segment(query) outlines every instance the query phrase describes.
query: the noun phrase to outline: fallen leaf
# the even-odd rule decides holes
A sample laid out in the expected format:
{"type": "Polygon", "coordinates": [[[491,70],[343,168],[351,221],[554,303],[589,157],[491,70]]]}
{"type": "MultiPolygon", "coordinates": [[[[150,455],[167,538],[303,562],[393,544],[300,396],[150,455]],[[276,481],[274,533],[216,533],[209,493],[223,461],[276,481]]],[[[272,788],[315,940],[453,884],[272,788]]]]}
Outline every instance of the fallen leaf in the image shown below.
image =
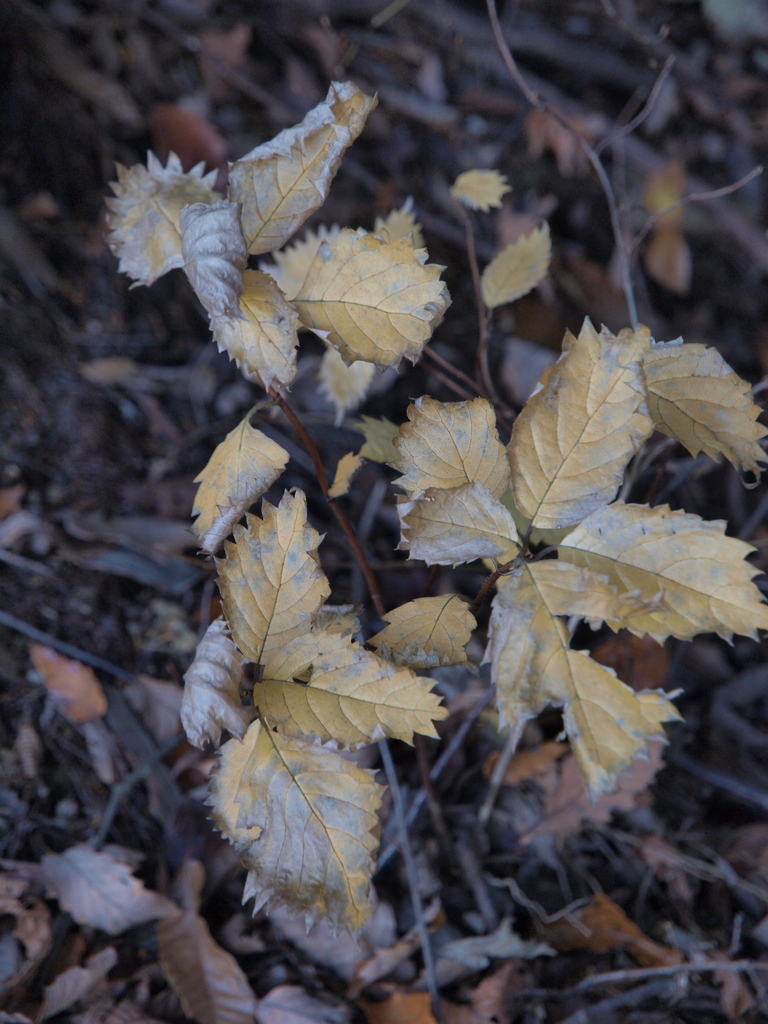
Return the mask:
{"type": "Polygon", "coordinates": [[[221,69],[222,62],[226,69],[240,70],[246,66],[248,61],[248,51],[252,38],[252,28],[247,22],[238,21],[227,31],[208,28],[199,33],[200,47],[199,57],[200,69],[208,91],[212,98],[219,100],[229,99],[232,90],[227,81],[228,77],[221,69]]]}
{"type": "Polygon", "coordinates": [[[160,680],[144,675],[138,675],[135,682],[126,686],[123,690],[124,695],[159,744],[164,744],[177,734],[181,728],[180,713],[183,696],[183,688],[174,682],[160,680]]]}
{"type": "Polygon", "coordinates": [[[9,991],[27,980],[36,970],[48,953],[52,943],[51,915],[45,903],[30,892],[30,882],[17,874],[2,872],[0,876],[0,914],[4,921],[4,928],[16,942],[15,956],[4,953],[0,971],[0,992],[9,991]]]}
{"type": "Polygon", "coordinates": [[[468,208],[487,212],[493,207],[501,207],[503,196],[511,190],[506,178],[495,170],[472,169],[462,173],[456,179],[450,190],[451,195],[468,208]]]}
{"type": "Polygon", "coordinates": [[[693,259],[690,247],[681,230],[676,224],[670,227],[656,229],[643,251],[643,264],[648,275],[657,283],[667,290],[677,295],[684,296],[690,293],[693,268],[693,259]]]}
{"type": "Polygon", "coordinates": [[[352,480],[362,466],[363,460],[359,454],[349,452],[342,456],[337,465],[333,482],[328,493],[329,498],[335,499],[343,496],[348,493],[352,480]]]}
{"type": "Polygon", "coordinates": [[[724,851],[723,855],[739,874],[743,876],[748,876],[753,873],[763,880],[768,880],[768,823],[757,822],[752,824],[741,827],[734,832],[724,851]]]}
{"type": "Polygon", "coordinates": [[[220,200],[213,203],[195,203],[184,207],[179,213],[179,226],[181,231],[183,268],[200,302],[214,320],[243,318],[238,304],[243,290],[243,274],[247,261],[247,252],[240,222],[241,204],[220,200]]]}
{"type": "MultiPolygon", "coordinates": [[[[713,980],[720,984],[720,1003],[724,1013],[732,1022],[742,1019],[743,1015],[755,1005],[755,998],[747,985],[741,972],[734,970],[723,969],[713,971],[713,980]]],[[[710,959],[724,960],[726,964],[731,962],[731,958],[721,953],[710,953],[710,959]]]]}
{"type": "MultiPolygon", "coordinates": [[[[515,753],[507,766],[502,782],[503,786],[514,786],[522,782],[545,775],[549,775],[555,764],[570,749],[567,743],[552,741],[546,741],[534,750],[520,750],[515,753]]],[[[500,755],[499,751],[493,751],[483,765],[483,777],[489,779],[500,755]]]]}
{"type": "Polygon", "coordinates": [[[150,114],[149,125],[153,148],[161,160],[167,159],[172,152],[177,155],[185,172],[201,164],[212,171],[226,166],[228,149],[227,143],[218,128],[199,114],[173,103],[162,103],[155,106],[150,114]]]}
{"type": "Polygon", "coordinates": [[[20,510],[22,500],[26,491],[26,484],[20,483],[9,487],[0,488],[0,520],[20,510]]]}
{"type": "Polygon", "coordinates": [[[115,936],[133,926],[177,912],[177,907],[163,895],[146,889],[141,881],[134,876],[127,865],[118,861],[109,852],[99,852],[84,843],[71,847],[62,854],[46,854],[42,859],[42,871],[45,884],[50,893],[78,924],[92,926],[115,936]]]}
{"type": "Polygon", "coordinates": [[[414,992],[394,989],[385,1000],[377,1001],[368,999],[359,1001],[370,1024],[436,1024],[435,1019],[432,1013],[430,995],[426,992],[414,992]]]}
{"type": "Polygon", "coordinates": [[[125,1000],[117,1004],[111,998],[98,1001],[81,1013],[73,1014],[70,1019],[72,1024],[163,1024],[165,1023],[148,1015],[129,1000],[125,1000]]]}
{"type": "Polygon", "coordinates": [[[234,736],[242,738],[252,717],[252,712],[241,704],[240,693],[244,660],[231,638],[228,625],[224,619],[218,618],[210,624],[198,646],[194,660],[184,677],[185,682],[179,718],[190,743],[201,748],[208,742],[218,746],[222,730],[226,729],[234,736]]]}
{"type": "Polygon", "coordinates": [[[591,144],[595,141],[600,116],[570,118],[569,123],[573,129],[565,127],[553,114],[545,110],[533,110],[526,115],[524,126],[529,155],[539,158],[546,150],[550,150],[555,156],[559,172],[565,177],[585,174],[589,167],[589,159],[579,139],[591,144]]]}
{"type": "Polygon", "coordinates": [[[622,630],[611,636],[591,652],[592,658],[601,664],[615,671],[619,679],[636,690],[655,689],[662,687],[667,679],[670,663],[670,652],[649,635],[638,636],[625,630],[622,630]]]}
{"type": "Polygon", "coordinates": [[[322,1000],[312,997],[300,986],[282,985],[274,988],[263,998],[258,1003],[256,1010],[256,1024],[307,1024],[311,1022],[318,1024],[347,1024],[350,1017],[349,1007],[341,1003],[330,1002],[327,997],[322,1000]]]}
{"type": "Polygon", "coordinates": [[[602,892],[593,896],[585,906],[554,922],[537,924],[537,931],[560,952],[583,950],[598,953],[607,952],[619,948],[625,949],[642,965],[647,967],[670,966],[682,963],[683,958],[678,950],[657,943],[646,936],[641,930],[610,897],[602,892]]]}
{"type": "Polygon", "coordinates": [[[72,966],[55,977],[51,983],[45,986],[43,1001],[37,1015],[37,1020],[42,1021],[63,1012],[85,997],[98,981],[105,977],[117,962],[117,954],[114,948],[110,946],[100,951],[87,959],[84,966],[72,966]]]}
{"type": "Polygon", "coordinates": [[[526,294],[539,284],[548,272],[551,255],[551,244],[549,227],[546,221],[543,226],[520,238],[503,249],[486,267],[481,276],[483,300],[489,309],[512,302],[526,294]]]}
{"type": "Polygon", "coordinates": [[[33,642],[30,646],[30,653],[34,666],[40,674],[57,710],[74,724],[86,722],[104,715],[107,710],[107,701],[100,682],[91,668],[77,661],[67,658],[51,648],[33,642]]]}
{"type": "Polygon", "coordinates": [[[637,848],[640,855],[659,880],[665,883],[671,897],[686,906],[690,906],[694,898],[688,881],[685,858],[669,843],[660,836],[652,834],[642,837],[637,848]]]}
{"type": "Polygon", "coordinates": [[[320,388],[335,408],[335,424],[340,426],[346,413],[358,407],[365,398],[376,370],[375,364],[358,359],[350,365],[346,364],[337,350],[333,348],[326,348],[321,361],[319,373],[320,388]]]}

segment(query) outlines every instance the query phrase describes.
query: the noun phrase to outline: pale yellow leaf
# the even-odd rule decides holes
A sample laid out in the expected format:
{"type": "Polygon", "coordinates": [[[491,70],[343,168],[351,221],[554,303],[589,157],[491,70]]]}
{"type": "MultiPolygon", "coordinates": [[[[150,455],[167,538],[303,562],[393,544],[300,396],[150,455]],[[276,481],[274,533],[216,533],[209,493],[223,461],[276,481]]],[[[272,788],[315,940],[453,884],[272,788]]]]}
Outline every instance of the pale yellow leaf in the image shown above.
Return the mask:
{"type": "Polygon", "coordinates": [[[400,434],[400,427],[385,417],[379,418],[363,416],[355,425],[365,438],[365,442],[360,450],[360,455],[372,461],[379,463],[390,463],[398,456],[392,440],[400,434]]]}
{"type": "Polygon", "coordinates": [[[242,225],[249,253],[258,254],[280,249],[305,220],[324,202],[345,150],[360,134],[370,111],[376,104],[376,99],[366,96],[350,82],[334,83],[330,87],[326,99],[310,111],[299,125],[283,130],[274,139],[257,147],[239,160],[229,165],[229,199],[243,204],[242,225]]]}
{"type": "Polygon", "coordinates": [[[543,373],[539,387],[516,420],[509,447],[513,496],[519,511],[541,529],[555,529],[572,525],[615,498],[627,463],[654,429],[645,404],[642,359],[651,342],[647,328],[621,332],[616,338],[604,329],[599,335],[586,319],[578,338],[566,334],[563,357],[543,373]]]}
{"type": "Polygon", "coordinates": [[[220,618],[211,622],[199,644],[193,661],[184,678],[184,691],[180,714],[181,722],[190,743],[201,748],[208,742],[218,746],[223,728],[235,736],[242,737],[252,717],[250,710],[243,706],[240,697],[240,685],[242,681],[244,660],[231,638],[227,623],[220,618]]]}
{"type": "Polygon", "coordinates": [[[511,514],[482,484],[471,483],[447,490],[430,488],[421,499],[401,502],[398,507],[402,531],[399,549],[410,550],[410,557],[422,559],[430,564],[455,565],[484,558],[495,558],[506,561],[516,557],[518,538],[511,514]]]}
{"type": "MultiPolygon", "coordinates": [[[[760,592],[752,581],[760,571],[743,559],[755,550],[747,543],[724,535],[726,524],[722,521],[706,521],[693,514],[670,510],[668,506],[615,505],[596,511],[568,536],[559,549],[561,558],[606,574],[621,589],[637,589],[644,599],[662,591],[661,607],[622,623],[639,636],[647,633],[660,642],[670,635],[686,641],[701,632],[715,632],[727,639],[734,633],[756,638],[758,629],[768,629],[768,607],[761,602],[760,592]]],[[[613,629],[619,628],[613,617],[605,617],[613,629]]]]}
{"type": "Polygon", "coordinates": [[[175,904],[160,894],[146,889],[141,881],[132,874],[130,868],[105,851],[97,851],[87,843],[69,847],[63,854],[46,854],[41,861],[43,881],[50,893],[78,924],[94,927],[116,936],[131,927],[176,912],[175,904]]]}
{"type": "Polygon", "coordinates": [[[196,203],[182,208],[179,217],[182,240],[182,254],[185,272],[199,300],[212,318],[240,318],[238,302],[243,289],[243,274],[248,258],[240,224],[240,204],[221,200],[212,204],[196,203]]]}
{"type": "Polygon", "coordinates": [[[585,786],[593,798],[615,786],[618,776],[629,768],[633,757],[644,753],[646,738],[663,735],[662,723],[680,716],[661,692],[648,690],[636,693],[585,653],[569,649],[569,634],[559,614],[575,614],[601,619],[621,600],[601,576],[591,573],[583,577],[558,561],[519,564],[510,575],[501,579],[493,602],[485,660],[491,663],[491,679],[496,685],[500,720],[517,731],[549,703],[564,707],[564,725],[581,768],[585,786]]]}
{"type": "Polygon", "coordinates": [[[180,212],[187,205],[197,203],[214,203],[222,197],[212,189],[217,171],[205,175],[203,162],[184,174],[179,158],[171,152],[165,168],[150,151],[147,158],[147,168],[138,163],[129,169],[117,164],[118,181],[111,184],[115,197],[106,198],[108,233],[107,240],[111,250],[120,260],[119,269],[139,284],[148,285],[170,270],[183,267],[181,231],[179,222],[180,212]]]}
{"type": "Polygon", "coordinates": [[[324,630],[331,633],[340,633],[344,635],[353,635],[359,632],[360,628],[359,615],[359,608],[351,604],[344,605],[324,605],[319,611],[315,620],[315,628],[324,630]]]}
{"type": "Polygon", "coordinates": [[[335,422],[337,426],[341,425],[344,415],[361,404],[367,393],[376,369],[373,363],[360,360],[347,365],[335,348],[327,348],[322,358],[319,373],[320,389],[332,403],[336,411],[335,422]]]}
{"type": "Polygon", "coordinates": [[[526,294],[539,284],[547,274],[551,255],[551,244],[549,227],[546,221],[542,227],[538,228],[507,246],[486,266],[481,279],[484,304],[490,309],[514,301],[526,294]]]}
{"type": "Polygon", "coordinates": [[[326,915],[334,929],[345,925],[356,932],[375,909],[371,896],[372,857],[377,845],[378,813],[383,788],[374,782],[372,772],[359,769],[337,753],[317,744],[306,744],[267,730],[260,722],[253,723],[242,744],[235,739],[222,747],[221,762],[225,771],[230,756],[243,746],[249,753],[240,773],[236,801],[239,807],[238,836],[247,828],[261,828],[259,838],[240,852],[249,871],[244,898],[255,897],[255,911],[270,901],[284,904],[293,912],[305,911],[310,921],[326,915]]]}
{"type": "Polygon", "coordinates": [[[206,466],[195,479],[199,485],[193,506],[193,515],[197,516],[192,528],[199,539],[202,550],[214,554],[242,515],[281,475],[289,459],[289,454],[278,444],[249,424],[250,412],[235,429],[217,446],[206,466]]]}
{"type": "Polygon", "coordinates": [[[501,207],[503,195],[511,191],[506,178],[495,170],[471,169],[459,175],[450,190],[452,196],[469,208],[486,212],[492,207],[501,207]]]}
{"type": "Polygon", "coordinates": [[[332,240],[338,235],[340,228],[336,225],[329,227],[321,224],[316,231],[308,229],[303,239],[283,249],[270,253],[273,263],[260,262],[260,269],[273,277],[288,301],[292,301],[299,292],[321,243],[326,240],[332,240]]]}
{"type": "Polygon", "coordinates": [[[272,651],[310,629],[314,616],[331,592],[327,580],[313,557],[320,539],[316,531],[307,524],[306,499],[302,491],[286,492],[277,508],[264,500],[262,507],[263,520],[252,514],[247,515],[247,527],[235,527],[235,541],[225,544],[226,555],[218,564],[224,612],[238,648],[253,662],[259,664],[272,651]]]}
{"type": "Polygon", "coordinates": [[[645,355],[644,364],[648,393],[648,406],[656,429],[680,441],[695,458],[701,450],[714,459],[722,454],[738,467],[759,476],[768,457],[758,442],[768,434],[768,429],[756,421],[762,410],[752,401],[749,384],[734,372],[716,349],[697,344],[684,344],[680,340],[667,343],[655,343],[645,355]]]}
{"type": "Polygon", "coordinates": [[[363,464],[363,458],[358,454],[350,452],[342,456],[338,463],[334,479],[329,491],[329,498],[335,498],[342,497],[348,493],[353,478],[363,464]]]}
{"type": "Polygon", "coordinates": [[[201,1024],[253,1024],[256,1004],[256,999],[247,978],[233,955],[214,942],[204,918],[192,910],[178,912],[161,921],[158,930],[158,955],[161,969],[180,1001],[185,1015],[201,1024]]]}
{"type": "Polygon", "coordinates": [[[226,351],[249,377],[257,377],[266,389],[275,381],[284,385],[290,384],[296,373],[296,350],[298,339],[299,320],[295,309],[285,298],[272,278],[263,272],[246,270],[243,277],[243,290],[239,303],[240,318],[212,320],[213,338],[220,351],[226,351]]]}
{"type": "Polygon", "coordinates": [[[334,239],[321,244],[295,302],[302,324],[314,331],[339,350],[345,361],[365,360],[382,367],[396,366],[403,357],[415,362],[450,302],[446,286],[439,278],[442,267],[427,263],[428,255],[425,249],[414,250],[406,239],[390,244],[366,232],[345,229],[334,239]]]}
{"type": "Polygon", "coordinates": [[[432,680],[414,675],[409,668],[396,666],[342,635],[316,631],[298,638],[266,662],[263,682],[255,684],[253,698],[263,717],[282,733],[297,737],[312,736],[323,742],[332,741],[354,749],[386,736],[412,743],[414,732],[433,737],[437,735],[433,722],[447,717],[447,710],[440,706],[440,698],[431,691],[432,680]],[[292,681],[311,664],[309,684],[292,681]]]}
{"type": "Polygon", "coordinates": [[[395,482],[415,498],[421,497],[429,488],[447,489],[473,482],[481,483],[496,499],[505,492],[509,484],[509,467],[505,450],[499,439],[493,407],[487,400],[479,398],[461,402],[441,403],[425,395],[407,408],[408,422],[400,426],[400,437],[393,440],[398,455],[391,461],[391,466],[403,475],[395,482]]]}
{"type": "Polygon", "coordinates": [[[467,660],[465,648],[477,623],[465,599],[456,594],[448,594],[435,597],[417,598],[386,613],[384,620],[388,625],[367,642],[394,664],[424,669],[454,664],[464,664],[467,660]]]}
{"type": "Polygon", "coordinates": [[[391,211],[386,218],[377,217],[375,222],[374,234],[381,236],[385,242],[393,243],[401,239],[408,239],[415,249],[423,248],[425,243],[421,227],[413,213],[413,198],[409,196],[402,206],[391,211]]]}

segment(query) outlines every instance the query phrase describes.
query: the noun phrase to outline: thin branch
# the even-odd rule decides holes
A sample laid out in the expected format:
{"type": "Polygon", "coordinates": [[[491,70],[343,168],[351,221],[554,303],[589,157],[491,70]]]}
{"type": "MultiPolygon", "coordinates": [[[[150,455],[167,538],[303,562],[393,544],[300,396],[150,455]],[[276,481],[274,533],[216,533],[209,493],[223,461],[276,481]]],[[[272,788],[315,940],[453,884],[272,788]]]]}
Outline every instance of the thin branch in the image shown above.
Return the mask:
{"type": "Polygon", "coordinates": [[[386,611],[374,573],[348,519],[336,500],[329,496],[329,484],[319,451],[304,425],[286,400],[273,387],[267,391],[277,403],[296,431],[312,460],[318,483],[347,540],[366,581],[370,595],[378,615],[383,618],[386,611]]]}
{"type": "Polygon", "coordinates": [[[491,378],[488,359],[488,333],[487,314],[482,291],[482,286],[475,245],[474,233],[470,214],[464,207],[457,203],[461,212],[465,226],[467,250],[469,259],[477,309],[479,342],[477,353],[478,366],[482,383],[486,392],[493,402],[497,403],[499,399],[491,378]]]}
{"type": "Polygon", "coordinates": [[[517,560],[519,556],[501,565],[491,574],[487,578],[479,590],[472,604],[472,609],[477,610],[485,598],[492,587],[496,583],[499,578],[510,570],[517,560]]]}
{"type": "Polygon", "coordinates": [[[615,129],[596,144],[594,149],[598,155],[607,147],[612,145],[620,139],[636,130],[649,116],[668,77],[676,60],[675,55],[670,55],[666,60],[658,77],[643,107],[634,118],[627,123],[615,129]]]}
{"type": "Polygon", "coordinates": [[[443,368],[455,375],[466,384],[473,389],[477,389],[477,383],[468,375],[455,366],[428,346],[423,349],[423,355],[427,356],[443,368]]]}
{"type": "Polygon", "coordinates": [[[378,744],[392,796],[393,809],[400,837],[400,845],[405,864],[415,922],[420,936],[423,959],[432,1006],[433,1015],[439,1024],[443,1024],[440,1004],[439,989],[436,973],[434,954],[418,886],[418,872],[410,843],[402,796],[393,760],[386,739],[381,739],[378,744]]]}

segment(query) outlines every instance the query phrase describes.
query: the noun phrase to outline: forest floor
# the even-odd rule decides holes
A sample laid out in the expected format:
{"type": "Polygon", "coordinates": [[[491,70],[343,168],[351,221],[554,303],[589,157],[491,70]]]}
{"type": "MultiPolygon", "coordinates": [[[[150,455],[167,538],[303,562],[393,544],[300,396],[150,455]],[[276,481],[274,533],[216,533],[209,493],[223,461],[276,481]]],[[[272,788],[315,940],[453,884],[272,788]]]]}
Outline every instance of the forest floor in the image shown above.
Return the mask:
{"type": "MultiPolygon", "coordinates": [[[[606,196],[580,145],[549,110],[532,110],[497,49],[483,0],[221,0],[4,0],[0,19],[0,1022],[54,1019],[103,1024],[247,1022],[250,989],[260,1024],[433,1024],[592,1023],[673,1024],[768,1019],[768,665],[765,642],[704,636],[687,645],[586,630],[580,640],[632,687],[674,690],[682,719],[623,780],[620,791],[592,805],[585,797],[554,708],[530,723],[484,824],[489,774],[502,748],[485,668],[433,670],[449,713],[436,740],[391,745],[405,807],[414,813],[408,841],[417,872],[409,881],[389,799],[384,805],[376,913],[357,941],[273,910],[241,906],[244,869],[208,819],[205,786],[215,758],[178,736],[182,680],[199,638],[220,609],[213,562],[198,555],[189,527],[196,477],[218,443],[263,396],[211,342],[206,318],[178,269],[146,288],[130,289],[105,241],[105,201],[115,169],[175,150],[187,169],[202,159],[225,180],[226,164],[300,119],[325,96],[330,81],[348,78],[380,100],[310,225],[364,226],[411,198],[432,261],[443,265],[453,303],[430,345],[437,357],[379,377],[364,404],[339,424],[317,384],[320,340],[305,336],[291,399],[331,471],[342,454],[360,448],[360,414],[403,422],[410,399],[426,394],[447,403],[476,395],[477,314],[462,216],[448,190],[458,174],[473,167],[497,168],[513,187],[502,208],[474,219],[480,263],[546,218],[554,240],[551,272],[538,289],[494,317],[490,335],[491,373],[510,420],[585,315],[616,332],[630,323],[606,196]],[[160,942],[154,919],[172,898],[185,906],[180,943],[160,942]],[[413,896],[421,906],[435,962],[424,956],[413,896]],[[441,1006],[430,1007],[429,975],[440,985],[441,1006]]],[[[760,0],[523,0],[500,11],[503,30],[527,83],[600,151],[617,201],[639,314],[656,339],[709,343],[752,385],[768,375],[768,207],[765,176],[752,171],[768,159],[768,5],[760,0]],[[653,213],[693,195],[671,219],[653,221],[653,213]]],[[[662,442],[655,459],[634,476],[631,498],[729,521],[729,532],[755,545],[755,568],[768,571],[768,486],[746,488],[735,469],[662,442]]],[[[477,566],[431,571],[399,551],[392,471],[370,461],[345,502],[390,609],[430,590],[474,595],[485,577],[477,566]]],[[[264,406],[260,419],[292,456],[283,485],[305,490],[335,602],[361,605],[366,636],[380,628],[358,569],[317,485],[311,461],[279,409],[264,406]]],[[[467,653],[481,663],[488,610],[467,653]]],[[[374,746],[358,756],[364,767],[382,768],[374,746]]]]}

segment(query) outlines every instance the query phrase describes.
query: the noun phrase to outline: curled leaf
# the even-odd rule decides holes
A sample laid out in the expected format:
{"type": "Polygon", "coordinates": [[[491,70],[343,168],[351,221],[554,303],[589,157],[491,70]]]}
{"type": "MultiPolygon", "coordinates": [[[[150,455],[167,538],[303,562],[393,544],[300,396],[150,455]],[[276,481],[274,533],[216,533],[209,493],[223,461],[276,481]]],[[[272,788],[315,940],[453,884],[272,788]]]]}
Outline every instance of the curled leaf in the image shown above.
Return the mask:
{"type": "Polygon", "coordinates": [[[337,426],[341,425],[345,413],[358,407],[365,398],[376,369],[375,364],[360,360],[348,366],[336,349],[328,347],[325,351],[321,362],[319,374],[321,390],[335,407],[336,415],[335,421],[337,426]]]}
{"type": "Polygon", "coordinates": [[[496,170],[471,169],[459,175],[450,190],[452,196],[457,199],[468,208],[488,212],[491,207],[501,207],[503,195],[511,191],[507,179],[496,170]]]}
{"type": "Polygon", "coordinates": [[[179,220],[182,237],[182,255],[185,271],[202,305],[214,319],[240,317],[238,302],[243,289],[243,274],[248,258],[240,224],[240,205],[221,200],[212,204],[196,203],[181,209],[179,220]]]}
{"type": "Polygon", "coordinates": [[[481,278],[483,300],[489,309],[514,301],[526,294],[539,284],[547,274],[551,256],[551,244],[549,227],[546,221],[541,228],[537,228],[528,235],[520,237],[502,250],[486,267],[481,278]]]}
{"type": "Polygon", "coordinates": [[[329,490],[329,498],[335,498],[342,497],[348,493],[352,480],[361,467],[363,462],[362,457],[358,454],[350,452],[342,456],[338,463],[333,482],[329,490]]]}
{"type": "Polygon", "coordinates": [[[108,209],[107,222],[109,229],[107,240],[111,250],[119,259],[119,270],[133,279],[136,284],[148,285],[171,269],[183,267],[180,213],[185,206],[198,203],[210,204],[221,198],[212,188],[217,172],[213,171],[205,176],[203,162],[185,173],[179,159],[174,153],[170,154],[165,169],[153,153],[148,152],[146,168],[140,163],[128,169],[117,164],[118,181],[110,184],[116,196],[105,199],[108,209]]]}
{"type": "Polygon", "coordinates": [[[248,709],[242,706],[240,694],[244,660],[231,638],[227,624],[223,618],[212,621],[198,646],[194,660],[184,677],[185,686],[180,716],[182,725],[191,744],[202,748],[207,741],[218,746],[223,728],[238,737],[242,737],[252,717],[248,709]]]}
{"type": "Polygon", "coordinates": [[[418,598],[388,612],[385,617],[386,627],[367,642],[394,664],[424,669],[454,664],[464,664],[467,660],[465,648],[476,625],[476,621],[465,599],[455,593],[438,596],[418,598]]]}

